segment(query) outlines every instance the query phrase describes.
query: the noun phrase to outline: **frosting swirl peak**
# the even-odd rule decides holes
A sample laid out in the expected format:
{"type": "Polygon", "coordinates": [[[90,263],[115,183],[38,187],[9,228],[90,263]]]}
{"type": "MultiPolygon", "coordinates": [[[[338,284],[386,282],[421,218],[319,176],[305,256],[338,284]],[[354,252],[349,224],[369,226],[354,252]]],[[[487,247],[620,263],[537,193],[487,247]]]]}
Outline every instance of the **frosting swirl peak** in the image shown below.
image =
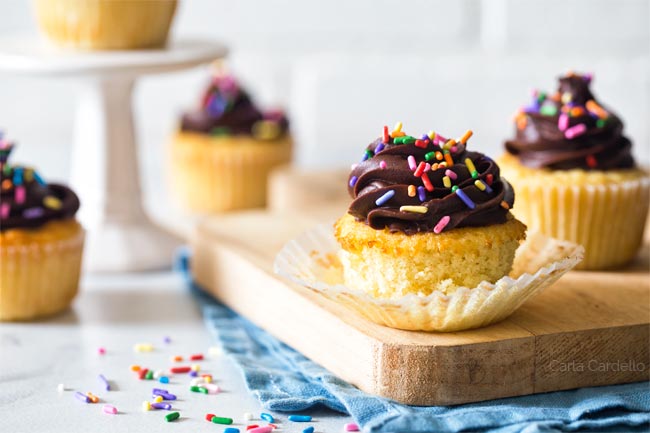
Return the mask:
{"type": "Polygon", "coordinates": [[[508,210],[514,203],[514,192],[508,183],[500,177],[499,167],[493,160],[480,153],[466,150],[466,144],[473,131],[467,131],[459,140],[447,139],[433,132],[417,138],[404,134],[399,122],[391,133],[386,126],[382,136],[368,145],[362,161],[354,166],[349,177],[348,191],[353,199],[348,211],[351,215],[375,229],[387,228],[393,232],[403,232],[410,235],[420,232],[432,232],[437,233],[457,227],[484,226],[506,222],[508,210]]]}
{"type": "Polygon", "coordinates": [[[618,117],[599,103],[591,92],[590,87],[592,76],[570,73],[559,78],[558,90],[553,94],[535,91],[531,104],[520,109],[515,115],[516,131],[515,138],[505,143],[506,150],[511,154],[516,155],[523,165],[533,168],[545,168],[563,170],[578,168],[588,170],[604,170],[635,167],[635,163],[631,153],[631,141],[623,135],[623,123],[618,117]]]}

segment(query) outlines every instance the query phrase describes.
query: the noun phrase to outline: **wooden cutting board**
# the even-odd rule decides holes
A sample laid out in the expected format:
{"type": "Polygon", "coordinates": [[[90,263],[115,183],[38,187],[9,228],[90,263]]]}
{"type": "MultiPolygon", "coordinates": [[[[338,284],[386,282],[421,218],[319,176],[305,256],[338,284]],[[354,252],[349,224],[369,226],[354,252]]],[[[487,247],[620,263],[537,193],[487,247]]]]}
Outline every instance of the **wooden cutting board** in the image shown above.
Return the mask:
{"type": "Polygon", "coordinates": [[[372,323],[332,301],[276,277],[272,270],[274,258],[285,242],[311,227],[345,211],[340,201],[325,200],[317,205],[313,190],[304,196],[311,202],[308,206],[297,201],[298,193],[293,193],[285,212],[258,211],[211,218],[198,225],[192,241],[194,252],[192,269],[197,282],[230,307],[341,378],[367,392],[414,405],[447,405],[582,387],[648,380],[650,376],[650,277],[648,273],[648,247],[633,265],[621,272],[571,272],[504,321],[482,329],[451,333],[431,333],[396,330],[372,323]]]}

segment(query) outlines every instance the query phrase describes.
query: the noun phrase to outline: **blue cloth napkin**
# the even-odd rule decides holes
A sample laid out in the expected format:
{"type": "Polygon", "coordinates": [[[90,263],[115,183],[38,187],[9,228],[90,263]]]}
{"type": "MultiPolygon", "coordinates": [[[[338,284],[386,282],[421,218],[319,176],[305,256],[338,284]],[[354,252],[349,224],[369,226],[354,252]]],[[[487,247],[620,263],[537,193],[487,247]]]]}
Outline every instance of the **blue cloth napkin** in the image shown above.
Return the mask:
{"type": "MultiPolygon", "coordinates": [[[[650,429],[650,386],[648,382],[582,389],[510,398],[456,406],[412,407],[367,394],[340,379],[212,298],[188,279],[192,291],[201,304],[206,325],[241,369],[248,388],[269,411],[296,412],[319,406],[352,415],[365,432],[482,432],[515,433],[594,431],[641,432],[650,429]]],[[[182,270],[187,273],[187,257],[180,261],[182,270]]]]}

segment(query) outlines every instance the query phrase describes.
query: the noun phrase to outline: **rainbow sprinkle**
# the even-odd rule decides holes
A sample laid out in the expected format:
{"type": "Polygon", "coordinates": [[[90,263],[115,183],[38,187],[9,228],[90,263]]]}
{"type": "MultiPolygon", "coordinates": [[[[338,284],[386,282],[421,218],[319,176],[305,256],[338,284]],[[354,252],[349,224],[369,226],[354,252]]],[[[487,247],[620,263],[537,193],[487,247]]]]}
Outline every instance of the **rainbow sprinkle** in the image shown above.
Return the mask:
{"type": "Polygon", "coordinates": [[[395,195],[395,191],[393,190],[389,190],[381,196],[374,203],[378,206],[382,206],[387,202],[395,195]]]}

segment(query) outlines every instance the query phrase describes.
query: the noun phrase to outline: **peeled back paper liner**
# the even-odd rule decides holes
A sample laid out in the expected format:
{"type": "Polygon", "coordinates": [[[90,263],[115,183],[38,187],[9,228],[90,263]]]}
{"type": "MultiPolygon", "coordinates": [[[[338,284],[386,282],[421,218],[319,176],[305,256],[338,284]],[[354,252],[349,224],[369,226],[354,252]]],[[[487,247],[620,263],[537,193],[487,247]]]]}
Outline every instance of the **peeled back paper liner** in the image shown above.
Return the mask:
{"type": "Polygon", "coordinates": [[[364,292],[346,287],[343,283],[343,270],[337,256],[340,246],[335,239],[332,226],[320,225],[304,233],[297,238],[288,242],[276,256],[274,269],[277,274],[305,288],[346,306],[371,321],[389,327],[407,330],[449,332],[481,327],[502,320],[511,314],[528,299],[553,283],[582,260],[585,248],[572,243],[551,238],[538,233],[529,234],[527,239],[517,250],[510,276],[505,276],[494,283],[484,282],[473,288],[461,287],[449,295],[436,291],[427,296],[411,294],[395,299],[377,299],[364,292]]]}

